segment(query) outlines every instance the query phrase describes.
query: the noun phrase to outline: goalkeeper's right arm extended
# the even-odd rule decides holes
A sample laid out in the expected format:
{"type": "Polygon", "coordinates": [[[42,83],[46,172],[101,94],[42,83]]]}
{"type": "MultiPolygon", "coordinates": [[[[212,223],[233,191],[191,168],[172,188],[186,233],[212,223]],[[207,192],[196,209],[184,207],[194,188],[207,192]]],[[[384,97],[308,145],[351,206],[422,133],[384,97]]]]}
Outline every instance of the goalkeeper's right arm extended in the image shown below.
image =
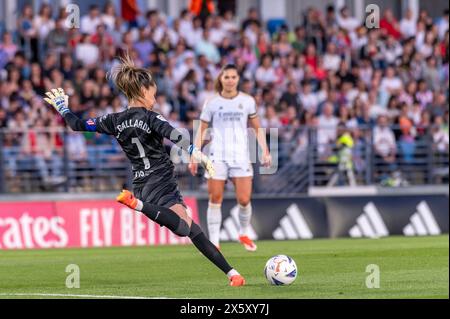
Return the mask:
{"type": "Polygon", "coordinates": [[[207,171],[210,176],[215,176],[214,166],[208,156],[201,152],[201,150],[194,145],[196,144],[190,144],[190,140],[184,136],[179,130],[173,127],[164,119],[158,116],[153,122],[152,129],[166,138],[170,140],[175,144],[179,146],[184,151],[188,152],[192,160],[196,163],[200,163],[207,171]]]}
{"type": "Polygon", "coordinates": [[[192,144],[189,147],[188,151],[191,156],[196,162],[200,162],[205,169],[206,169],[208,173],[212,178],[215,174],[215,172],[214,167],[211,160],[210,160],[208,156],[203,153],[196,147],[192,144]]]}

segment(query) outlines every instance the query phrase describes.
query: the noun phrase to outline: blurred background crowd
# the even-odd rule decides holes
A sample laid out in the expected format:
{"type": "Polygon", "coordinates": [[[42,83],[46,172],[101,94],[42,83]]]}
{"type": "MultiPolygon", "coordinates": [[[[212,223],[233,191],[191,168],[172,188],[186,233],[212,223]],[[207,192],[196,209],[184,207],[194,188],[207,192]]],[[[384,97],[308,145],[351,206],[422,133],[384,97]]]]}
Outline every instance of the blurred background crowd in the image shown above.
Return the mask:
{"type": "MultiPolygon", "coordinates": [[[[238,22],[231,9],[220,12],[206,1],[203,10],[192,5],[173,18],[157,10],[138,10],[130,17],[123,9],[120,16],[111,2],[102,7],[93,4],[85,15],[81,16],[79,28],[67,28],[67,11],[63,8],[56,12],[46,3],[35,12],[30,4],[21,7],[16,30],[1,33],[0,45],[0,129],[6,129],[3,137],[4,157],[8,174],[14,176],[20,165],[20,157],[32,157],[42,179],[58,183],[63,167],[63,152],[70,157],[69,168],[80,163],[94,161],[87,150],[90,145],[116,145],[108,136],[69,133],[65,139],[55,132],[65,126],[62,118],[42,101],[43,93],[52,88],[61,87],[70,95],[70,110],[82,118],[97,117],[106,113],[122,111],[126,108],[125,100],[106,78],[107,72],[118,62],[117,57],[128,51],[136,64],[152,71],[158,84],[157,110],[165,116],[173,126],[192,129],[192,121],[198,119],[204,101],[214,93],[214,81],[221,67],[228,63],[236,64],[241,74],[240,89],[255,98],[263,128],[278,128],[283,148],[280,153],[285,161],[300,164],[307,161],[309,146],[314,141],[318,161],[336,162],[336,147],[347,146],[354,151],[353,169],[364,175],[366,160],[356,155],[362,144],[373,144],[373,158],[389,167],[387,177],[398,171],[398,162],[413,163],[421,144],[434,154],[448,160],[449,140],[449,25],[448,10],[433,18],[424,10],[415,15],[408,9],[403,16],[395,16],[389,8],[382,12],[379,28],[368,28],[353,16],[347,7],[337,8],[332,5],[323,10],[312,7],[299,15],[298,23],[293,29],[282,23],[274,27],[261,19],[257,8],[250,8],[245,18],[238,22]],[[53,130],[40,135],[39,129],[49,129],[53,130]]],[[[123,157],[117,147],[105,149],[111,161],[122,161],[123,157]]]]}

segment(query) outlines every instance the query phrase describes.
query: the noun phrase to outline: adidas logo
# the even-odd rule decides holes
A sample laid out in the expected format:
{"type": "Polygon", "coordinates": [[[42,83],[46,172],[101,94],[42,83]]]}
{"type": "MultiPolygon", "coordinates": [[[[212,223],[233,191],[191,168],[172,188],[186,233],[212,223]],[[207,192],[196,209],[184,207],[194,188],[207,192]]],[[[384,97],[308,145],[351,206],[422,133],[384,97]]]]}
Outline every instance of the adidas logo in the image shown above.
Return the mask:
{"type": "Polygon", "coordinates": [[[375,238],[389,235],[387,228],[376,207],[372,202],[371,201],[363,207],[364,213],[358,217],[356,223],[349,231],[349,235],[352,237],[364,237],[375,238]]]}
{"type": "Polygon", "coordinates": [[[417,210],[410,218],[410,223],[404,227],[403,232],[405,236],[413,236],[417,235],[421,236],[426,235],[438,235],[442,233],[429,207],[425,201],[421,201],[417,206],[417,210]]]}
{"type": "Polygon", "coordinates": [[[291,204],[287,209],[287,215],[283,217],[280,221],[280,226],[274,230],[273,234],[273,238],[277,240],[294,239],[310,239],[314,237],[302,214],[300,210],[296,204],[291,204]]]}
{"type": "MultiPolygon", "coordinates": [[[[228,218],[224,220],[222,229],[220,233],[220,241],[237,241],[239,238],[239,206],[237,205],[232,208],[232,209],[228,218]]],[[[259,238],[251,225],[250,224],[248,232],[248,237],[253,240],[257,240],[259,238]]]]}

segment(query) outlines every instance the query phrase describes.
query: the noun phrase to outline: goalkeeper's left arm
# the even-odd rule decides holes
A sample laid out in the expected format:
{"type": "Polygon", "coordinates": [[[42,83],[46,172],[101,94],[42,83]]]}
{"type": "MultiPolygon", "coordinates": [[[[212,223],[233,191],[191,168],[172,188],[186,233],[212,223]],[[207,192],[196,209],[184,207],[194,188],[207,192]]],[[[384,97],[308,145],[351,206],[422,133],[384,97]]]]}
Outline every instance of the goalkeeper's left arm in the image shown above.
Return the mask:
{"type": "Polygon", "coordinates": [[[59,114],[65,119],[66,123],[70,126],[72,130],[77,131],[91,131],[84,121],[80,119],[74,114],[70,110],[68,106],[68,96],[61,87],[57,89],[52,89],[51,92],[45,92],[48,98],[44,98],[45,101],[54,107],[59,114]]]}

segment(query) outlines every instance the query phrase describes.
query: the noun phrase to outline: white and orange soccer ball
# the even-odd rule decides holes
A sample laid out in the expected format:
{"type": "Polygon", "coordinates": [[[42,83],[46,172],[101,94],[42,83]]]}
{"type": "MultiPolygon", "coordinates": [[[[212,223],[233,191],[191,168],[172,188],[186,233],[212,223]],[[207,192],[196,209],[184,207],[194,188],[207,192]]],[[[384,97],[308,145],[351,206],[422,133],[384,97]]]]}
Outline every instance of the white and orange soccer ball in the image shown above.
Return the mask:
{"type": "Polygon", "coordinates": [[[284,255],[277,255],[270,258],[267,262],[264,271],[265,276],[269,283],[273,285],[289,285],[293,283],[297,277],[297,268],[296,264],[294,260],[288,256],[284,255]]]}

